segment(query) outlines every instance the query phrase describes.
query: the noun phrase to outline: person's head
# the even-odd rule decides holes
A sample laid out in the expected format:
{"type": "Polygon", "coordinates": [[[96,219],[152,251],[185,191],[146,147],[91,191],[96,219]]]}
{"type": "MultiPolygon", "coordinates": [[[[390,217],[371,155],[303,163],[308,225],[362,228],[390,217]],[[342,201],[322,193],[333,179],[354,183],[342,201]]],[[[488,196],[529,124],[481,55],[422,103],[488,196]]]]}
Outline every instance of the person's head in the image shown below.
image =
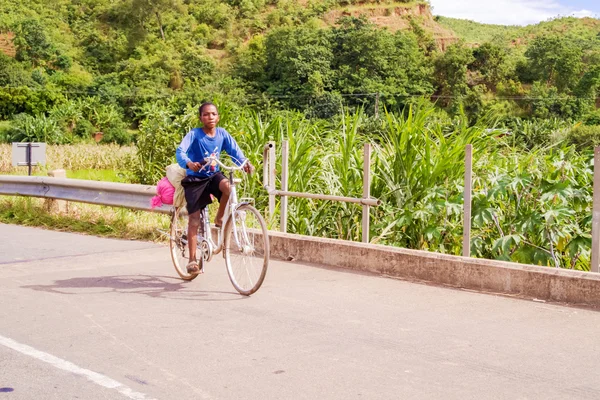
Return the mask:
{"type": "Polygon", "coordinates": [[[213,129],[218,123],[220,118],[218,112],[217,107],[213,103],[209,102],[205,102],[200,105],[199,110],[199,116],[200,120],[205,128],[213,129]]]}

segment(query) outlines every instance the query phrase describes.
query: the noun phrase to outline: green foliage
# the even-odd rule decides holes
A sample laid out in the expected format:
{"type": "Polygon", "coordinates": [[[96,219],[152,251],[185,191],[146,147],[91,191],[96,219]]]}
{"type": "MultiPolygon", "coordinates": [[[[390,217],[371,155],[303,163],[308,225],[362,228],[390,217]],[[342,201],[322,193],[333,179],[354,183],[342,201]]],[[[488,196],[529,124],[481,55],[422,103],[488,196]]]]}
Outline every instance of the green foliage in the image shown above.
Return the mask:
{"type": "Polygon", "coordinates": [[[600,124],[596,125],[580,125],[576,127],[571,130],[567,137],[568,143],[575,145],[578,149],[582,150],[589,150],[595,147],[600,146],[600,124]]]}
{"type": "Polygon", "coordinates": [[[88,98],[80,102],[77,105],[80,109],[81,114],[85,120],[89,121],[93,127],[95,132],[103,132],[103,141],[108,142],[114,142],[123,145],[132,143],[133,137],[126,131],[126,125],[122,119],[122,114],[119,108],[113,104],[101,104],[97,98],[88,98]]]}
{"type": "Polygon", "coordinates": [[[330,44],[329,32],[311,27],[287,28],[277,28],[267,36],[265,45],[267,62],[265,70],[266,90],[273,95],[292,95],[297,98],[288,100],[290,104],[295,103],[301,106],[307,104],[311,97],[318,96],[331,87],[333,54],[330,44]]]}
{"type": "Polygon", "coordinates": [[[577,118],[587,111],[591,106],[589,100],[580,98],[564,93],[560,93],[556,87],[547,85],[541,82],[535,82],[532,87],[528,95],[530,113],[533,117],[540,118],[548,118],[557,117],[563,119],[572,119],[577,118]]]}
{"type": "Polygon", "coordinates": [[[591,179],[592,175],[588,155],[581,156],[566,148],[545,153],[533,152],[528,155],[502,154],[491,169],[487,164],[488,156],[482,156],[475,169],[476,178],[474,186],[473,221],[477,233],[472,239],[473,252],[478,256],[526,263],[584,270],[589,269],[590,251],[590,231],[591,179]]]}
{"type": "Polygon", "coordinates": [[[334,88],[341,93],[354,94],[360,94],[385,93],[384,99],[392,106],[397,96],[418,95],[430,94],[433,90],[430,80],[432,71],[423,51],[419,47],[415,36],[409,33],[398,32],[394,34],[378,29],[364,19],[344,18],[340,21],[340,27],[333,30],[333,68],[335,69],[334,88]]]}
{"type": "Polygon", "coordinates": [[[508,50],[500,46],[488,42],[473,50],[474,61],[469,66],[469,70],[476,71],[481,74],[481,80],[489,89],[495,89],[499,83],[504,82],[510,78],[514,74],[508,61],[508,50]]]}
{"type": "Polygon", "coordinates": [[[583,120],[585,125],[600,125],[600,110],[596,110],[593,112],[591,112],[585,116],[584,116],[583,120]]]}
{"type": "Polygon", "coordinates": [[[470,49],[465,47],[463,43],[459,43],[450,46],[447,51],[438,57],[435,61],[435,76],[440,98],[440,104],[451,107],[454,113],[458,111],[462,103],[463,98],[467,95],[469,88],[467,80],[467,66],[475,61],[470,49]]]}
{"type": "Polygon", "coordinates": [[[400,243],[404,247],[446,252],[458,254],[460,241],[458,237],[449,233],[461,229],[459,220],[461,200],[458,189],[464,170],[462,161],[465,145],[470,143],[477,147],[477,143],[483,143],[485,138],[481,128],[470,128],[465,120],[458,120],[450,127],[436,119],[433,107],[424,103],[409,108],[404,117],[386,113],[385,131],[376,148],[376,174],[373,180],[372,195],[383,200],[386,206],[376,209],[377,240],[386,243],[400,243]],[[395,215],[394,219],[385,218],[384,215],[395,215]]]}
{"type": "Polygon", "coordinates": [[[65,101],[64,96],[58,91],[53,89],[47,90],[43,90],[32,88],[25,86],[19,86],[17,87],[0,87],[0,117],[4,118],[8,118],[20,113],[27,113],[31,115],[38,115],[65,101]]]}
{"type": "Polygon", "coordinates": [[[10,133],[11,127],[11,121],[0,121],[0,144],[2,143],[9,142],[10,133]]]}
{"type": "MultiPolygon", "coordinates": [[[[92,97],[116,107],[123,121],[135,127],[144,116],[139,114],[147,105],[178,96],[185,107],[191,98],[220,94],[244,104],[301,110],[311,117],[334,117],[342,106],[362,107],[369,113],[384,105],[399,111],[416,96],[433,94],[439,105],[455,115],[465,112],[473,124],[492,107],[521,116],[577,119],[591,111],[600,88],[600,43],[598,39],[600,24],[590,19],[563,18],[529,27],[498,27],[442,18],[437,21],[449,26],[476,46],[453,45],[445,52],[437,51],[432,28],[436,24],[425,16],[405,18],[410,28],[395,33],[379,28],[362,17],[345,17],[333,24],[327,11],[349,6],[355,16],[366,8],[360,1],[297,2],[290,0],[193,0],[55,1],[52,5],[33,0],[6,0],[0,13],[0,30],[14,32],[17,58],[0,56],[0,113],[5,119],[22,111],[33,115],[45,113],[61,102],[60,95],[70,99],[92,97]]],[[[391,9],[392,3],[376,1],[368,6],[391,9]]],[[[119,128],[113,136],[120,142],[129,140],[119,128]]],[[[406,7],[416,6],[421,2],[404,2],[406,7]]]]}
{"type": "Polygon", "coordinates": [[[75,137],[86,138],[91,138],[96,130],[92,124],[93,123],[90,122],[86,119],[82,119],[78,121],[77,122],[73,129],[73,134],[77,136],[75,137]]]}
{"type": "Polygon", "coordinates": [[[524,55],[528,58],[527,77],[532,81],[539,81],[556,87],[559,93],[564,93],[574,89],[580,78],[583,70],[583,53],[578,41],[568,39],[563,36],[542,36],[533,40],[524,55]]]}
{"type": "Polygon", "coordinates": [[[0,87],[5,86],[28,86],[32,84],[32,80],[31,73],[13,58],[7,56],[0,52],[0,87]]]}
{"type": "Polygon", "coordinates": [[[57,144],[70,143],[72,140],[64,135],[57,121],[44,115],[33,116],[26,114],[17,114],[13,120],[8,136],[9,141],[14,142],[44,142],[50,144],[57,144]]]}
{"type": "Polygon", "coordinates": [[[58,69],[67,70],[71,67],[72,63],[71,59],[57,50],[53,44],[48,39],[41,24],[36,19],[27,19],[20,23],[16,31],[16,35],[14,41],[16,48],[16,59],[20,61],[31,63],[34,67],[43,66],[49,69],[58,69]]]}
{"type": "Polygon", "coordinates": [[[565,140],[566,135],[571,125],[558,118],[548,119],[532,119],[512,118],[504,122],[505,127],[510,134],[510,144],[514,147],[523,147],[530,150],[536,148],[542,148],[556,145],[565,140]]]}
{"type": "Polygon", "coordinates": [[[460,38],[464,39],[466,43],[481,44],[494,41],[505,37],[509,37],[517,34],[519,27],[515,26],[508,26],[489,24],[483,24],[468,20],[452,18],[440,16],[436,16],[435,20],[444,27],[448,28],[455,32],[460,38]]]}
{"type": "Polygon", "coordinates": [[[143,184],[156,184],[161,178],[165,176],[165,168],[170,164],[175,163],[175,151],[186,133],[193,127],[197,112],[195,108],[188,109],[186,114],[182,116],[175,116],[170,113],[159,105],[148,106],[145,112],[146,117],[140,122],[139,133],[137,142],[138,152],[138,163],[135,168],[134,173],[138,181],[143,184]]]}

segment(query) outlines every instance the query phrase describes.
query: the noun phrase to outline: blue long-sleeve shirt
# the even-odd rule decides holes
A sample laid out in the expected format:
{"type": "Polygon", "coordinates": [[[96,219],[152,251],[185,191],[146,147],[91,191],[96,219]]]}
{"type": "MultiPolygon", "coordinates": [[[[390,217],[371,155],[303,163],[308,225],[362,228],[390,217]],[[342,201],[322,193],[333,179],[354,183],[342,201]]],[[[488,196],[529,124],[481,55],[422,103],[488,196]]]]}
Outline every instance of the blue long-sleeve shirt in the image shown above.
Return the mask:
{"type": "Polygon", "coordinates": [[[201,128],[195,128],[186,134],[176,151],[176,158],[178,163],[181,167],[186,169],[187,175],[197,176],[203,178],[211,176],[220,170],[218,164],[212,169],[207,165],[198,172],[193,171],[187,167],[187,162],[199,162],[212,155],[219,157],[222,151],[226,152],[239,167],[246,159],[246,158],[234,139],[225,129],[218,127],[214,137],[207,136],[201,128]]]}

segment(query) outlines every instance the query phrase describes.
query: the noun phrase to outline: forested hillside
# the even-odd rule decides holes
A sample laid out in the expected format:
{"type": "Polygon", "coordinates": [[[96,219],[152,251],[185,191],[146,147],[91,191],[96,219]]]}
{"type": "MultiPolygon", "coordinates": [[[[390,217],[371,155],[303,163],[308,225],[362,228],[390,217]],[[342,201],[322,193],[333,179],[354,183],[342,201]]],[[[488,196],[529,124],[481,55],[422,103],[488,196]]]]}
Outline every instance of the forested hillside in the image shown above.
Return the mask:
{"type": "Polygon", "coordinates": [[[600,85],[600,20],[565,18],[526,27],[501,27],[432,16],[427,1],[382,1],[204,0],[5,0],[0,11],[0,118],[14,122],[0,126],[0,135],[9,140],[22,140],[43,128],[50,140],[63,143],[90,136],[95,131],[104,131],[106,141],[128,142],[149,107],[165,104],[175,113],[204,99],[226,99],[231,104],[267,109],[296,108],[311,117],[327,118],[337,114],[342,106],[364,106],[367,113],[376,113],[384,108],[397,111],[417,98],[426,97],[451,115],[464,112],[473,123],[485,115],[507,120],[514,118],[551,118],[597,124],[600,119],[595,111],[600,85]]]}

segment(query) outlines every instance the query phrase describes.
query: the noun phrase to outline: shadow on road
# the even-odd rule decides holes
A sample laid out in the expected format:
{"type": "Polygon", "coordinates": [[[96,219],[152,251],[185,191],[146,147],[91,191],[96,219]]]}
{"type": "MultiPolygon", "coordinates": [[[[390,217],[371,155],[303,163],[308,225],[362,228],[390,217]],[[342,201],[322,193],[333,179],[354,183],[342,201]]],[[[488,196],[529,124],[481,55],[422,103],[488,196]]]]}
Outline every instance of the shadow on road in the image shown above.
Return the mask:
{"type": "Polygon", "coordinates": [[[247,298],[234,291],[229,292],[223,291],[196,290],[190,288],[191,282],[185,282],[169,277],[138,275],[123,275],[121,276],[81,277],[59,280],[49,285],[33,285],[21,286],[24,288],[53,293],[68,295],[86,295],[113,292],[127,294],[140,294],[158,298],[167,298],[184,300],[207,301],[223,301],[242,300],[247,298]]]}

